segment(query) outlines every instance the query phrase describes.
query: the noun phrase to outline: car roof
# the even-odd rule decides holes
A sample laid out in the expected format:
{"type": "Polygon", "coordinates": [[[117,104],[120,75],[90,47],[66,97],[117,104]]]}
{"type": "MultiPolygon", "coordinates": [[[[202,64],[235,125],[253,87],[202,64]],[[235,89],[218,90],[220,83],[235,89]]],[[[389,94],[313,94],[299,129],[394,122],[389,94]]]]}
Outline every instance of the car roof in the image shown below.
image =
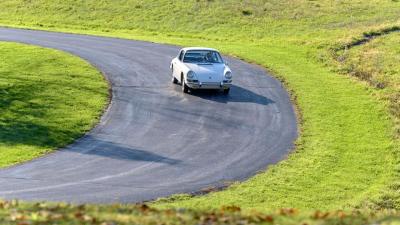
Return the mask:
{"type": "Polygon", "coordinates": [[[202,47],[188,47],[181,49],[185,51],[194,50],[206,50],[220,52],[217,50],[212,48],[202,47]]]}

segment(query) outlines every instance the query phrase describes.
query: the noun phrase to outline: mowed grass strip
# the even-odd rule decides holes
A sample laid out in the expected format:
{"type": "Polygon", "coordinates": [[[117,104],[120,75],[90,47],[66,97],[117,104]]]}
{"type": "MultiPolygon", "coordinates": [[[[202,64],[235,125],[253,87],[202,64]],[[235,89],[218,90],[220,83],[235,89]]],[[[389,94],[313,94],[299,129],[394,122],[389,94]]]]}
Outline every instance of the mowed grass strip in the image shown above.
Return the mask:
{"type": "Polygon", "coordinates": [[[372,86],[379,90],[379,94],[383,101],[388,101],[390,111],[396,122],[396,135],[400,138],[400,54],[400,31],[395,31],[393,32],[376,38],[359,46],[356,46],[346,51],[340,51],[337,58],[341,60],[336,61],[341,72],[349,74],[367,82],[372,86]]]}
{"type": "Polygon", "coordinates": [[[200,197],[181,195],[154,204],[160,207],[187,207],[195,209],[217,208],[223,205],[240,205],[246,210],[256,209],[266,211],[281,207],[295,207],[303,209],[330,209],[347,208],[372,203],[377,207],[400,208],[397,204],[387,204],[386,199],[378,198],[387,187],[395,186],[398,173],[398,140],[393,139],[394,127],[386,102],[377,97],[377,91],[368,84],[340,74],[327,67],[329,50],[340,42],[346,42],[378,27],[399,23],[400,1],[370,0],[333,1],[329,0],[312,1],[306,0],[260,0],[240,1],[236,0],[220,1],[193,0],[183,1],[150,0],[98,1],[94,0],[80,1],[67,0],[61,1],[36,0],[27,2],[22,0],[5,0],[0,3],[0,23],[5,25],[138,39],[187,46],[200,45],[218,48],[224,52],[267,67],[284,82],[296,100],[301,115],[301,136],[297,142],[297,149],[283,162],[241,184],[236,184],[224,191],[200,197]]]}
{"type": "Polygon", "coordinates": [[[93,127],[97,122],[108,101],[108,85],[101,74],[86,62],[74,56],[59,51],[20,44],[0,42],[0,167],[5,167],[33,159],[72,142],[93,127]]]}
{"type": "MultiPolygon", "coordinates": [[[[397,30],[375,38],[360,45],[355,46],[345,51],[339,51],[333,62],[337,67],[339,72],[344,73],[366,82],[377,89],[375,93],[378,98],[388,106],[390,114],[395,123],[394,134],[396,139],[400,139],[400,68],[399,64],[400,58],[400,34],[397,30]]],[[[379,207],[392,208],[400,208],[399,180],[400,176],[397,172],[397,177],[393,179],[392,183],[376,201],[379,207]]],[[[398,160],[398,156],[395,158],[398,160]]]]}

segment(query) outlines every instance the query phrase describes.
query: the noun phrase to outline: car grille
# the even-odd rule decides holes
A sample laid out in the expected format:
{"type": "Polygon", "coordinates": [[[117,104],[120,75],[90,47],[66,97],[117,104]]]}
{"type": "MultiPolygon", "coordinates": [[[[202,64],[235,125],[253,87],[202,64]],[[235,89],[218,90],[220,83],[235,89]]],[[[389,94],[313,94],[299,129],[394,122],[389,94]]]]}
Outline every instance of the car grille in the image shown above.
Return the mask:
{"type": "Polygon", "coordinates": [[[202,86],[220,86],[220,83],[218,82],[202,82],[202,86]]]}

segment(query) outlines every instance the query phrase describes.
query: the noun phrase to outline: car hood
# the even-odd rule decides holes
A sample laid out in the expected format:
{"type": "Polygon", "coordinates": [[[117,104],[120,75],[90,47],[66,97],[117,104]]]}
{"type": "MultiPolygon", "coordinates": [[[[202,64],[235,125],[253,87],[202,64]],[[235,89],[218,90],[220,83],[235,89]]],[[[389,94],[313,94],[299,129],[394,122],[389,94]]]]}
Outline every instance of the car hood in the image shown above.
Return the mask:
{"type": "Polygon", "coordinates": [[[202,64],[186,63],[185,65],[192,71],[195,73],[198,80],[204,82],[221,82],[224,78],[225,66],[226,65],[222,63],[218,64],[202,64]]]}

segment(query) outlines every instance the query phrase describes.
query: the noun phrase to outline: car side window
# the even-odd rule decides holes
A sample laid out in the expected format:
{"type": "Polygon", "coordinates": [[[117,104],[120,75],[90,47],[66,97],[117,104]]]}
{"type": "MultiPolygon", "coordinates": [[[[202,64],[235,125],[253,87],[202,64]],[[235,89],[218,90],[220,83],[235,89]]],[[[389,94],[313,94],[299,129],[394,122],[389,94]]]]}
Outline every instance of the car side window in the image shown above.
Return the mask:
{"type": "Polygon", "coordinates": [[[183,50],[182,50],[179,55],[178,59],[181,61],[183,60],[184,52],[183,50]]]}

